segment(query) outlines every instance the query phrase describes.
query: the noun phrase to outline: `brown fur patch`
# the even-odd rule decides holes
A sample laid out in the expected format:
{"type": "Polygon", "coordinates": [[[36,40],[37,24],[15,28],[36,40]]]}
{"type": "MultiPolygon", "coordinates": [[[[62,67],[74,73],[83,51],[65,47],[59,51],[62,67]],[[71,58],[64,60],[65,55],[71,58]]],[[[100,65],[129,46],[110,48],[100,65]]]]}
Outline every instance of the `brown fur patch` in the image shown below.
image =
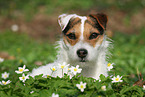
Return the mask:
{"type": "Polygon", "coordinates": [[[67,44],[68,43],[72,46],[76,44],[79,40],[79,38],[81,34],[81,22],[78,22],[81,20],[79,18],[75,18],[71,21],[69,22],[71,22],[70,25],[73,25],[71,27],[66,33],[63,37],[64,42],[67,44]],[[71,39],[66,35],[69,35],[71,33],[75,34],[76,39],[71,39]]]}
{"type": "Polygon", "coordinates": [[[96,33],[100,34],[100,33],[96,27],[95,29],[95,23],[88,17],[87,21],[85,23],[84,27],[84,31],[83,35],[84,37],[84,41],[87,42],[94,47],[97,45],[95,44],[101,44],[103,40],[104,35],[99,35],[94,39],[89,39],[89,38],[92,33],[96,33]]]}

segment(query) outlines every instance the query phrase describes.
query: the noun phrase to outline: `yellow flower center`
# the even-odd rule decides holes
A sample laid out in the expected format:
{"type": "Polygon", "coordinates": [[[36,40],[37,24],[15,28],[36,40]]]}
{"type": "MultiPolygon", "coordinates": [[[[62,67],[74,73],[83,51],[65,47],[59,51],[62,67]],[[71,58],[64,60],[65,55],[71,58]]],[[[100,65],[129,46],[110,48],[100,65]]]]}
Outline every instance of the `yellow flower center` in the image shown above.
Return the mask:
{"type": "Polygon", "coordinates": [[[54,71],[57,69],[53,68],[51,69],[54,71]]]}
{"type": "Polygon", "coordinates": [[[69,67],[68,70],[71,70],[69,67]]]}
{"type": "Polygon", "coordinates": [[[25,78],[25,76],[22,76],[23,81],[25,78]]]}
{"type": "Polygon", "coordinates": [[[6,78],[9,76],[5,75],[3,76],[6,78]]]}
{"type": "Polygon", "coordinates": [[[84,86],[82,85],[80,85],[80,88],[84,88],[84,86]]]}
{"type": "Polygon", "coordinates": [[[115,78],[116,81],[119,81],[119,78],[115,78]]]}
{"type": "Polygon", "coordinates": [[[49,75],[47,75],[47,78],[49,78],[49,75]]]}
{"type": "Polygon", "coordinates": [[[111,65],[111,63],[109,63],[108,62],[107,67],[110,67],[111,65]]]}
{"type": "Polygon", "coordinates": [[[63,65],[61,65],[62,70],[65,66],[63,65]]]}
{"type": "Polygon", "coordinates": [[[22,68],[18,70],[21,72],[23,72],[23,68],[22,68]]]}
{"type": "Polygon", "coordinates": [[[8,83],[5,82],[1,82],[5,85],[8,83]]]}
{"type": "Polygon", "coordinates": [[[75,68],[74,67],[74,71],[77,71],[79,69],[75,68]]]}

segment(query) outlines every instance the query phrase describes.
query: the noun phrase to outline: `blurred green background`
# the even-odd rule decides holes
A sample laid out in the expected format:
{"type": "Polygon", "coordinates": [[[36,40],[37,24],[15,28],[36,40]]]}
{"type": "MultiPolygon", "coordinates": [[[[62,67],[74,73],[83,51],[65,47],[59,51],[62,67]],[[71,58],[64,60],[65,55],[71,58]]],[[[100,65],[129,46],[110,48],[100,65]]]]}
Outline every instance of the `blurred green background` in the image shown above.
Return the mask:
{"type": "Polygon", "coordinates": [[[60,27],[57,22],[57,18],[60,14],[65,13],[75,13],[81,15],[87,15],[95,13],[102,12],[108,15],[108,22],[106,34],[113,40],[113,48],[109,51],[113,54],[109,56],[108,61],[116,64],[114,70],[115,74],[125,75],[129,75],[130,80],[131,79],[132,83],[138,79],[137,72],[141,72],[144,78],[145,78],[145,35],[145,0],[0,0],[0,56],[6,60],[0,64],[0,73],[7,71],[11,73],[11,78],[16,75],[14,71],[18,68],[16,67],[26,64],[29,69],[32,70],[32,68],[37,67],[41,65],[44,65],[55,60],[56,56],[56,52],[54,42],[58,40],[61,33],[60,27]]]}

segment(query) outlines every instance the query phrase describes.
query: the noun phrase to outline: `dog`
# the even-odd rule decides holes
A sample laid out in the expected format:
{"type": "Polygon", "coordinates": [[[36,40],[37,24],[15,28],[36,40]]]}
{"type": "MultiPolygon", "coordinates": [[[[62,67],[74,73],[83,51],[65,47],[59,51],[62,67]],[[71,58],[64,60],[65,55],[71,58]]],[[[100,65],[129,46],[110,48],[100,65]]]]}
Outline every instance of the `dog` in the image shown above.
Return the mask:
{"type": "MultiPolygon", "coordinates": [[[[107,48],[108,47],[110,43],[107,39],[107,37],[105,34],[106,27],[108,19],[107,15],[106,15],[102,13],[97,13],[99,14],[91,14],[87,16],[80,16],[76,14],[63,14],[58,17],[58,22],[61,28],[62,32],[62,38],[58,43],[59,50],[58,51],[57,60],[53,63],[47,64],[46,66],[42,66],[36,69],[33,69],[31,74],[29,75],[33,76],[41,74],[47,75],[51,75],[52,74],[52,70],[51,72],[50,67],[55,66],[57,66],[58,63],[62,64],[64,62],[73,66],[79,65],[80,68],[82,68],[82,70],[81,74],[86,77],[91,77],[95,79],[99,79],[100,74],[107,76],[107,60],[106,62],[107,57],[106,56],[108,51],[107,48]]],[[[61,70],[57,70],[52,76],[55,77],[57,76],[61,77],[63,76],[61,72],[63,72],[61,70]]],[[[68,70],[64,70],[65,74],[67,71],[68,70]]]]}

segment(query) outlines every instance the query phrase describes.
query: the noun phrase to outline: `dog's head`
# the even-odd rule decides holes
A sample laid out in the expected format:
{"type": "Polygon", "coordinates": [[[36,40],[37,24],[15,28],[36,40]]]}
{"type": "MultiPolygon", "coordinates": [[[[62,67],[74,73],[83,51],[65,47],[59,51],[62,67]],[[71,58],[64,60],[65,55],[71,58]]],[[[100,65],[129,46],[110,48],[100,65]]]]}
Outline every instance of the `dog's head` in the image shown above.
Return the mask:
{"type": "Polygon", "coordinates": [[[105,14],[101,13],[99,14],[98,12],[98,14],[86,16],[79,16],[75,14],[63,14],[59,16],[58,21],[62,30],[64,46],[65,51],[66,50],[69,61],[80,62],[91,62],[96,61],[98,55],[100,51],[100,48],[103,42],[104,38],[104,32],[106,28],[107,18],[107,17],[105,14]]]}

